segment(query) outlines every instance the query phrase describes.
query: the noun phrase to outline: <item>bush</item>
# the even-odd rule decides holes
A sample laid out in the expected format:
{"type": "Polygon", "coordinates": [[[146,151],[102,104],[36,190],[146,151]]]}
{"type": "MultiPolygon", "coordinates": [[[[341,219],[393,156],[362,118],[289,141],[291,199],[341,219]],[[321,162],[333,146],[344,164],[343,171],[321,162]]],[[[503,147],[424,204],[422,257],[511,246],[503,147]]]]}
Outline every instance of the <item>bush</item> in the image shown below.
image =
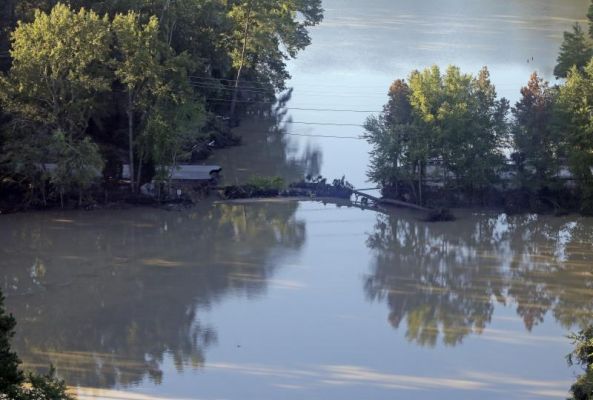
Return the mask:
{"type": "Polygon", "coordinates": [[[247,185],[252,186],[260,190],[265,191],[280,191],[284,188],[285,184],[284,180],[279,177],[266,177],[257,176],[249,178],[247,185]]]}
{"type": "Polygon", "coordinates": [[[570,366],[577,364],[582,366],[585,372],[577,378],[577,382],[573,384],[570,390],[572,394],[571,400],[593,400],[593,325],[575,334],[569,336],[573,341],[575,348],[573,352],[567,356],[567,360],[570,366]]]}
{"type": "Polygon", "coordinates": [[[228,186],[224,188],[224,198],[229,199],[239,199],[265,197],[274,197],[279,196],[285,185],[283,179],[278,177],[251,177],[245,185],[233,186],[228,186]]]}

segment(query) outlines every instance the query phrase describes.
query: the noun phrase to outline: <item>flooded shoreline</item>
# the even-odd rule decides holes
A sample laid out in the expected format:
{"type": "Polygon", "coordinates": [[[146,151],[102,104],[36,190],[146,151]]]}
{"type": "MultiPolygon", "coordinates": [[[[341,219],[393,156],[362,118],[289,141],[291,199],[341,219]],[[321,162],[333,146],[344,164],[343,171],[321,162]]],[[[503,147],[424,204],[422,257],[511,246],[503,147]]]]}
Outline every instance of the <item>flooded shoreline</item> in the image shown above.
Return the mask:
{"type": "MultiPolygon", "coordinates": [[[[160,400],[375,399],[565,399],[578,370],[567,366],[565,357],[572,349],[568,334],[593,323],[593,219],[576,215],[507,214],[496,209],[455,209],[456,222],[426,223],[419,214],[405,209],[367,210],[340,203],[300,198],[226,201],[206,200],[188,208],[163,209],[139,206],[117,209],[31,211],[0,216],[0,287],[18,323],[13,345],[27,369],[44,372],[51,363],[82,399],[160,400]]],[[[325,0],[326,21],[312,30],[313,45],[288,65],[294,89],[283,124],[252,116],[237,129],[244,145],[217,151],[205,162],[223,167],[223,185],[240,185],[255,176],[277,176],[291,183],[307,175],[345,178],[358,188],[368,188],[368,143],[359,139],[366,113],[343,110],[382,110],[390,82],[419,67],[454,64],[473,72],[488,64],[499,95],[515,101],[534,68],[550,79],[563,32],[586,13],[587,0],[511,0],[391,1],[325,0]]]]}

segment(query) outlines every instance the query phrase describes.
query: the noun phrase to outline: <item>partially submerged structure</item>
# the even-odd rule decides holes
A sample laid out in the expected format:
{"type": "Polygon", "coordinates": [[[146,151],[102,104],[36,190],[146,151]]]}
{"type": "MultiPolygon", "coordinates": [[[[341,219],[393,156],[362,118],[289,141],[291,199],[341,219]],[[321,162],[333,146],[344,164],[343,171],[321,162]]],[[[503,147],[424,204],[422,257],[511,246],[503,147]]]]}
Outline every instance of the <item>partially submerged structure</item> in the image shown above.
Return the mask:
{"type": "MultiPolygon", "coordinates": [[[[140,190],[143,195],[161,198],[163,195],[168,198],[188,198],[193,201],[207,193],[211,187],[215,185],[218,181],[222,167],[215,165],[179,165],[174,167],[169,167],[164,173],[165,179],[159,180],[155,179],[152,181],[141,186],[140,190]]],[[[129,164],[124,164],[122,171],[122,179],[130,179],[130,173],[129,164]]]]}
{"type": "MultiPolygon", "coordinates": [[[[221,166],[213,165],[179,165],[175,167],[169,167],[167,171],[165,171],[166,180],[173,182],[200,183],[216,183],[222,170],[221,166]]],[[[122,179],[130,179],[130,169],[128,164],[124,164],[122,171],[122,179]]]]}

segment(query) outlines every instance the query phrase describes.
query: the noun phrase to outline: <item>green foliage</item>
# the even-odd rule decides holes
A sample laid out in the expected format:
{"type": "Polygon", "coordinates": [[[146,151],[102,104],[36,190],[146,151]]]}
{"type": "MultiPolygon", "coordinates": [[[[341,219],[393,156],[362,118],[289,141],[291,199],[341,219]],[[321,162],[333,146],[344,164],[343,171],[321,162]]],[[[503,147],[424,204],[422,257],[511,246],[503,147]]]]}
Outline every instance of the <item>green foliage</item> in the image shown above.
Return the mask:
{"type": "Polygon", "coordinates": [[[259,76],[267,76],[275,86],[283,87],[284,81],[289,77],[284,60],[295,57],[298,52],[312,43],[306,27],[313,26],[321,22],[323,15],[320,0],[234,0],[230,2],[228,17],[233,28],[227,35],[226,41],[234,70],[243,66],[254,72],[259,76]]]}
{"type": "Polygon", "coordinates": [[[38,192],[45,204],[45,182],[50,175],[61,195],[66,190],[76,188],[80,191],[89,187],[91,170],[94,174],[101,171],[102,165],[97,148],[86,133],[91,119],[98,116],[100,94],[110,89],[110,80],[104,66],[109,59],[110,34],[108,21],[94,13],[83,9],[76,13],[63,4],[57,4],[48,15],[38,11],[32,23],[20,23],[12,35],[12,66],[7,77],[0,81],[2,93],[0,99],[3,107],[11,116],[10,125],[3,150],[2,162],[9,167],[13,175],[21,178],[31,186],[31,201],[38,192]],[[59,164],[54,174],[49,174],[44,165],[50,161],[59,164]]]}
{"type": "Polygon", "coordinates": [[[419,137],[413,133],[414,127],[410,98],[411,90],[404,80],[396,80],[391,86],[389,92],[389,102],[384,108],[384,112],[378,116],[370,116],[365,123],[366,137],[372,146],[369,176],[372,180],[386,186],[396,184],[400,181],[413,179],[413,166],[417,164],[411,153],[413,145],[411,139],[419,137]]]}
{"type": "MultiPolygon", "coordinates": [[[[575,22],[572,32],[564,32],[564,38],[557,61],[557,64],[554,70],[554,75],[558,78],[565,78],[571,69],[576,66],[579,69],[583,69],[589,62],[593,54],[593,49],[590,42],[586,37],[581,25],[575,22]]],[[[593,25],[590,29],[593,29],[593,25]]]]}
{"type": "Polygon", "coordinates": [[[584,369],[584,373],[577,378],[577,382],[571,386],[571,391],[572,395],[571,400],[589,400],[593,399],[593,326],[591,326],[575,334],[569,336],[575,347],[572,353],[567,356],[567,360],[570,366],[575,364],[579,365],[584,369]]]}
{"type": "Polygon", "coordinates": [[[587,14],[587,18],[589,22],[589,31],[588,29],[589,37],[592,38],[593,38],[593,1],[591,1],[589,6],[587,14]]]}
{"type": "Polygon", "coordinates": [[[80,140],[74,140],[67,137],[62,131],[57,131],[53,136],[51,146],[51,152],[58,161],[56,169],[52,171],[50,181],[58,191],[61,197],[64,193],[73,192],[77,192],[79,196],[79,205],[82,201],[82,193],[91,187],[93,183],[97,181],[101,175],[104,164],[98,149],[98,146],[87,137],[80,140]]]}
{"type": "MultiPolygon", "coordinates": [[[[191,89],[188,84],[187,70],[193,65],[186,54],[174,55],[174,51],[159,38],[159,26],[157,18],[152,16],[146,24],[141,23],[139,13],[117,14],[112,24],[115,35],[116,51],[115,74],[117,80],[127,90],[127,111],[130,160],[134,160],[134,148],[137,147],[139,173],[143,162],[149,160],[154,161],[157,172],[157,179],[164,180],[167,171],[178,162],[182,150],[189,147],[195,142],[204,123],[204,108],[202,103],[192,98],[191,89]],[[138,128],[134,130],[134,121],[138,128]]],[[[138,179],[142,178],[138,172],[138,179]]]]}
{"type": "Polygon", "coordinates": [[[557,95],[557,90],[549,87],[548,83],[541,78],[534,71],[527,85],[521,89],[522,98],[516,104],[512,111],[514,119],[512,126],[512,135],[515,152],[513,156],[517,169],[519,185],[536,193],[545,188],[558,187],[557,175],[560,167],[562,151],[562,139],[554,125],[554,114],[557,95]]]}
{"type": "Polygon", "coordinates": [[[593,104],[593,62],[590,62],[582,72],[575,67],[570,71],[565,84],[560,87],[559,91],[557,112],[561,133],[565,140],[566,152],[571,171],[579,186],[581,193],[581,199],[582,211],[589,214],[593,212],[593,118],[591,114],[591,108],[593,104]]]}
{"type": "Polygon", "coordinates": [[[234,186],[228,186],[224,188],[223,195],[227,199],[239,199],[265,197],[275,197],[279,195],[281,191],[285,188],[285,184],[282,178],[276,177],[265,177],[255,176],[250,178],[246,184],[234,186]]]}
{"type": "MultiPolygon", "coordinates": [[[[115,0],[71,0],[65,5],[52,0],[8,0],[1,5],[3,28],[12,31],[11,70],[0,81],[0,106],[7,116],[0,145],[1,163],[9,175],[29,190],[30,202],[45,202],[48,176],[43,164],[58,163],[61,152],[47,152],[56,132],[61,132],[69,146],[78,147],[86,137],[99,145],[102,153],[109,156],[107,164],[116,166],[126,162],[122,150],[127,150],[133,182],[142,179],[143,165],[152,164],[157,172],[168,170],[187,155],[205,136],[201,129],[226,107],[225,103],[209,103],[204,98],[230,96],[226,79],[218,82],[213,77],[235,79],[239,63],[243,64],[242,80],[256,80],[263,91],[248,94],[249,99],[272,98],[275,90],[283,87],[288,75],[285,62],[311,43],[307,28],[322,21],[321,0],[157,0],[153,1],[115,0]],[[16,151],[22,145],[25,151],[16,151]]],[[[74,186],[60,177],[53,180],[61,188],[74,186]]],[[[1,34],[0,49],[8,47],[1,34]]],[[[75,187],[88,186],[82,182],[75,187]]]]}
{"type": "Polygon", "coordinates": [[[4,297],[0,291],[0,400],[74,400],[67,392],[67,388],[64,382],[56,378],[54,368],[51,367],[49,373],[42,376],[30,373],[26,377],[19,368],[20,360],[15,352],[11,351],[10,341],[14,335],[14,330],[16,322],[13,316],[6,313],[4,309],[4,297]]]}
{"type": "Polygon", "coordinates": [[[30,130],[32,134],[49,133],[55,130],[60,130],[76,137],[83,135],[87,129],[90,118],[95,114],[100,93],[107,91],[111,82],[105,74],[104,66],[109,59],[109,47],[110,41],[108,21],[94,13],[82,9],[76,13],[63,4],[57,4],[48,15],[38,11],[32,23],[20,23],[12,35],[12,67],[7,78],[3,82],[2,89],[6,92],[4,105],[6,110],[14,115],[23,124],[22,129],[30,130]]]}
{"type": "Polygon", "coordinates": [[[285,183],[283,179],[279,177],[269,177],[255,176],[248,179],[247,185],[253,186],[261,190],[267,191],[271,190],[275,190],[279,191],[285,188],[285,183]]]}
{"type": "Polygon", "coordinates": [[[44,164],[50,162],[50,155],[48,151],[51,141],[51,137],[46,135],[32,135],[25,131],[17,130],[11,131],[11,135],[7,139],[2,148],[3,152],[0,155],[0,167],[4,169],[7,175],[23,186],[28,186],[29,189],[28,196],[24,201],[28,204],[40,204],[45,205],[46,201],[46,195],[45,184],[50,176],[48,171],[44,168],[44,164]]]}
{"type": "Polygon", "coordinates": [[[24,380],[23,374],[19,369],[20,361],[16,353],[11,350],[10,345],[10,341],[14,334],[14,329],[16,325],[16,321],[12,315],[6,313],[3,306],[4,298],[0,291],[0,394],[14,395],[16,387],[20,386],[24,380]]]}
{"type": "Polygon", "coordinates": [[[180,104],[159,104],[151,113],[147,120],[145,129],[140,139],[140,147],[145,149],[149,159],[154,162],[156,169],[155,179],[162,181],[168,180],[171,167],[175,168],[177,164],[188,159],[194,144],[203,137],[201,130],[204,120],[204,111],[202,103],[188,100],[180,104]]]}
{"type": "Polygon", "coordinates": [[[400,181],[409,183],[415,198],[421,202],[423,182],[427,179],[441,179],[447,187],[463,189],[469,192],[481,191],[497,181],[497,172],[504,163],[502,149],[507,140],[508,130],[505,118],[509,105],[505,99],[497,100],[495,90],[489,79],[489,71],[484,67],[476,77],[461,73],[459,68],[450,66],[444,75],[436,65],[425,70],[412,72],[407,84],[401,80],[393,83],[389,94],[390,100],[379,117],[370,117],[366,122],[367,138],[372,145],[370,178],[383,185],[397,185],[400,181]],[[412,184],[415,179],[418,186],[412,184]]]}

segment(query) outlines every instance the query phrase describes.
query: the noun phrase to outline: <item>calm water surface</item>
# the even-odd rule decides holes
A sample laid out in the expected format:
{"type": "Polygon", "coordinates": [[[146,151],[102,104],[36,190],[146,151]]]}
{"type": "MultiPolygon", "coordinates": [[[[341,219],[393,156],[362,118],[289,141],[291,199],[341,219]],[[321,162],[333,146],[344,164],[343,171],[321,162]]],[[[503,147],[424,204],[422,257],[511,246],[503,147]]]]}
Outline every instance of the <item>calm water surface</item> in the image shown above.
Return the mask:
{"type": "Polygon", "coordinates": [[[19,317],[16,346],[27,367],[39,368],[52,362],[69,383],[80,387],[84,398],[150,399],[383,399],[404,398],[483,399],[563,398],[574,376],[563,360],[571,345],[564,335],[593,320],[593,220],[576,217],[559,218],[463,212],[455,223],[427,224],[402,211],[387,215],[312,202],[238,205],[207,205],[185,212],[169,212],[152,209],[8,215],[2,218],[1,280],[9,309],[19,317]]]}
{"type": "MultiPolygon", "coordinates": [[[[204,204],[182,213],[147,209],[9,215],[0,218],[0,286],[19,322],[15,344],[27,367],[42,369],[51,362],[69,383],[78,387],[82,399],[101,398],[123,400],[190,399],[264,400],[269,399],[519,399],[564,398],[576,372],[566,366],[564,356],[572,348],[565,334],[593,321],[593,220],[576,217],[559,218],[463,212],[455,223],[427,224],[401,209],[389,215],[312,202],[233,205],[204,204]]],[[[312,32],[314,44],[290,65],[295,90],[286,122],[362,123],[368,114],[294,110],[300,108],[380,110],[389,83],[416,68],[454,63],[471,73],[488,64],[500,94],[514,101],[533,68],[549,78],[564,29],[585,14],[588,0],[424,0],[374,1],[326,0],[327,20],[312,32]]],[[[226,182],[241,182],[255,174],[280,175],[292,181],[307,173],[338,177],[344,174],[357,186],[366,186],[367,146],[363,141],[293,135],[359,136],[360,127],[317,126],[286,123],[283,137],[255,119],[240,127],[247,145],[216,153],[211,161],[223,165],[226,182]]]]}

